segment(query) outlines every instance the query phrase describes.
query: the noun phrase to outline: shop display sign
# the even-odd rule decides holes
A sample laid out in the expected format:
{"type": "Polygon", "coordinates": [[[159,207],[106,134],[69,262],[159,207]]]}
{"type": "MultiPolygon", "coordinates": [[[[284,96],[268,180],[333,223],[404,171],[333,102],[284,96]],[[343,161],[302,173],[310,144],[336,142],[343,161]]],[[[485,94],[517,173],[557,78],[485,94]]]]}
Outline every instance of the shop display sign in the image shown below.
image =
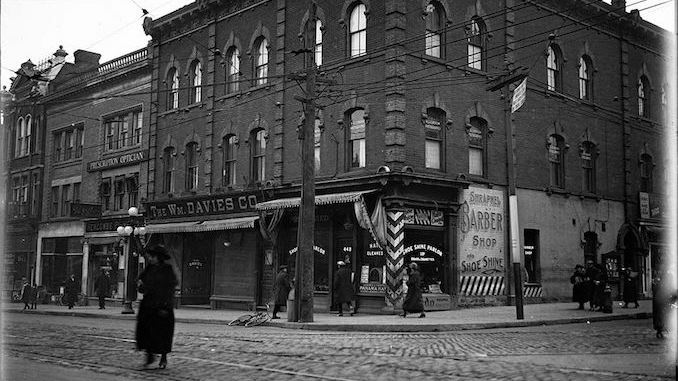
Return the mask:
{"type": "Polygon", "coordinates": [[[70,216],[75,217],[83,217],[87,218],[88,217],[93,218],[100,217],[101,215],[102,206],[99,204],[72,203],[71,203],[70,206],[70,216]]]}
{"type": "Polygon", "coordinates": [[[426,311],[441,310],[447,310],[451,309],[451,297],[446,294],[431,294],[423,293],[422,296],[424,307],[426,311]]]}
{"type": "Polygon", "coordinates": [[[371,283],[360,284],[359,291],[361,293],[369,293],[384,294],[386,291],[386,285],[382,283],[370,282],[371,283]]]}
{"type": "Polygon", "coordinates": [[[93,161],[87,164],[87,168],[88,172],[92,172],[97,171],[140,163],[141,162],[147,160],[148,156],[148,150],[142,150],[134,152],[129,152],[115,156],[93,161]]]}
{"type": "Polygon", "coordinates": [[[212,196],[177,200],[173,201],[153,202],[148,203],[146,207],[149,219],[161,219],[215,215],[220,215],[254,211],[257,203],[257,196],[253,194],[238,194],[240,195],[218,196],[212,196]]]}
{"type": "Polygon", "coordinates": [[[443,219],[443,212],[438,210],[418,209],[407,209],[404,214],[404,220],[405,224],[415,225],[436,226],[444,226],[443,219]]]}
{"type": "Polygon", "coordinates": [[[462,192],[461,206],[459,210],[459,227],[458,232],[460,251],[460,271],[462,275],[476,275],[485,276],[494,275],[505,271],[504,257],[505,217],[504,191],[471,187],[462,192]]]}

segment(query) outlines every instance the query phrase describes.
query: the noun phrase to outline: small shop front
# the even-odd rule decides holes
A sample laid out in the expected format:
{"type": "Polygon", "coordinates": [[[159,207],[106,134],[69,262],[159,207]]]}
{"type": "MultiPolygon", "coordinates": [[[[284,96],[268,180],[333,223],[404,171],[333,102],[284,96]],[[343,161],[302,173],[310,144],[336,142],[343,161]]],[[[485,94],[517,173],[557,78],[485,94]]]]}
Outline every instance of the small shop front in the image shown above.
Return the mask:
{"type": "Polygon", "coordinates": [[[45,295],[55,300],[59,294],[63,294],[65,282],[70,275],[75,275],[76,282],[81,285],[80,292],[84,294],[86,292],[83,284],[83,276],[85,272],[83,264],[83,241],[84,231],[82,222],[78,221],[55,223],[41,225],[38,235],[38,253],[36,261],[36,277],[38,285],[44,287],[45,295]]]}

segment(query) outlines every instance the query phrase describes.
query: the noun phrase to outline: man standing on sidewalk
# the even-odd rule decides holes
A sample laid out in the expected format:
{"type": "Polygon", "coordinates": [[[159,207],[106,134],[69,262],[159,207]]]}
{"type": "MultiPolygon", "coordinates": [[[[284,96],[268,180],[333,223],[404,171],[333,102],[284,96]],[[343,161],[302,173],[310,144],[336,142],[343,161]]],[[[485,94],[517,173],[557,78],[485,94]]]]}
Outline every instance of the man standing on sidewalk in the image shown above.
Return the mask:
{"type": "Polygon", "coordinates": [[[278,319],[277,313],[278,313],[281,306],[286,305],[287,300],[291,287],[288,273],[287,272],[287,266],[281,264],[279,272],[276,277],[275,284],[275,295],[274,306],[272,314],[272,319],[278,319]]]}
{"type": "Polygon", "coordinates": [[[99,309],[105,309],[105,300],[108,295],[110,288],[110,279],[108,274],[103,268],[100,275],[95,282],[95,291],[98,297],[99,303],[99,309]]]}

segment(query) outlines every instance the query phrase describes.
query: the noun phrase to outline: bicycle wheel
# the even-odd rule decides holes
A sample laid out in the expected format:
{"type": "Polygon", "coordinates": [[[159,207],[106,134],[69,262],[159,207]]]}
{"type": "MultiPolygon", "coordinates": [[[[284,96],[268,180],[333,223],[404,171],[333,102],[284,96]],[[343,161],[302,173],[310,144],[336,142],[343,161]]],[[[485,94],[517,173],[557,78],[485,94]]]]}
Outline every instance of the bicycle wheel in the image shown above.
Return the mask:
{"type": "Polygon", "coordinates": [[[245,324],[246,327],[257,326],[264,323],[269,321],[271,318],[267,313],[261,312],[254,316],[248,321],[245,324]]]}
{"type": "Polygon", "coordinates": [[[228,326],[241,325],[243,325],[253,317],[253,315],[251,314],[244,314],[246,315],[242,315],[234,319],[228,323],[228,326]]]}

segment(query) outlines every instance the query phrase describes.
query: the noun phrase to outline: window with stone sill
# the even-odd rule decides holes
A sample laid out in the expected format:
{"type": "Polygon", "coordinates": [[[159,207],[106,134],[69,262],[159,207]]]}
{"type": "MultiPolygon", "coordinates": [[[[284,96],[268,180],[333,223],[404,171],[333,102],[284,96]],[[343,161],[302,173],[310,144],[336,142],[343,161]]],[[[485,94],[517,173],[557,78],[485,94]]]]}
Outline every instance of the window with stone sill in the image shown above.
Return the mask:
{"type": "Polygon", "coordinates": [[[347,133],[347,141],[349,169],[366,167],[366,153],[365,149],[366,139],[366,126],[365,113],[364,109],[355,109],[347,114],[349,127],[347,133]]]}
{"type": "Polygon", "coordinates": [[[583,191],[591,193],[596,193],[596,160],[597,156],[596,147],[594,143],[587,141],[582,143],[581,148],[581,159],[582,169],[583,191]]]}
{"type": "Polygon", "coordinates": [[[238,50],[234,45],[228,49],[227,54],[226,82],[226,93],[228,94],[237,92],[239,90],[240,68],[240,54],[238,50]]]}
{"type": "Polygon", "coordinates": [[[123,112],[117,115],[105,118],[104,123],[105,136],[104,151],[112,151],[129,147],[140,146],[143,132],[143,117],[142,110],[136,110],[123,112]]]}
{"type": "Polygon", "coordinates": [[[199,179],[198,166],[198,145],[196,142],[192,142],[186,145],[185,157],[186,169],[185,189],[188,191],[196,191],[198,188],[199,179]]]}
{"type": "Polygon", "coordinates": [[[562,92],[562,80],[561,76],[562,68],[562,55],[559,47],[555,44],[551,44],[547,49],[546,65],[547,73],[547,89],[551,91],[562,92]]]}
{"type": "Polygon", "coordinates": [[[222,182],[223,186],[231,186],[236,184],[236,166],[237,162],[236,158],[237,138],[235,135],[228,135],[223,138],[222,144],[223,158],[223,165],[222,182]]]}
{"type": "Polygon", "coordinates": [[[429,56],[440,58],[442,57],[442,45],[444,33],[442,28],[444,16],[441,6],[436,2],[431,2],[427,5],[425,15],[426,30],[425,31],[425,54],[429,56]]]}
{"type": "Polygon", "coordinates": [[[254,70],[255,74],[255,85],[263,85],[267,83],[268,79],[268,65],[269,59],[268,46],[268,42],[265,37],[260,37],[255,44],[255,56],[254,58],[255,66],[254,70]]]}
{"type": "Polygon", "coordinates": [[[352,58],[362,56],[366,54],[366,35],[367,19],[365,14],[366,10],[365,4],[357,3],[350,12],[349,25],[349,57],[352,58]]]}
{"type": "Polygon", "coordinates": [[[252,131],[251,143],[252,142],[251,154],[252,158],[252,181],[257,182],[264,181],[266,177],[266,131],[262,129],[252,131]]]}
{"type": "Polygon", "coordinates": [[[640,156],[640,191],[650,193],[653,191],[653,171],[654,167],[652,155],[645,153],[640,156]]]}
{"type": "Polygon", "coordinates": [[[168,110],[177,109],[179,106],[179,76],[177,68],[171,68],[168,73],[166,80],[167,94],[167,98],[166,109],[168,110]]]}
{"type": "Polygon", "coordinates": [[[548,153],[548,158],[550,166],[550,185],[561,189],[565,187],[565,166],[564,168],[565,160],[565,143],[563,137],[556,134],[554,134],[549,136],[547,147],[548,153]]]}
{"type": "Polygon", "coordinates": [[[475,16],[470,21],[467,41],[467,67],[478,70],[485,70],[486,51],[486,28],[482,18],[475,16]]]}
{"type": "Polygon", "coordinates": [[[166,147],[163,151],[162,161],[163,167],[163,193],[168,194],[174,192],[173,186],[173,182],[175,170],[175,157],[176,155],[174,147],[166,147]]]}
{"type": "Polygon", "coordinates": [[[191,63],[189,72],[191,85],[190,92],[190,104],[202,102],[202,66],[199,60],[195,60],[191,63]]]}
{"type": "Polygon", "coordinates": [[[580,58],[578,71],[579,75],[579,99],[591,101],[593,100],[593,85],[592,74],[593,70],[592,61],[590,57],[585,55],[580,58]]]}

